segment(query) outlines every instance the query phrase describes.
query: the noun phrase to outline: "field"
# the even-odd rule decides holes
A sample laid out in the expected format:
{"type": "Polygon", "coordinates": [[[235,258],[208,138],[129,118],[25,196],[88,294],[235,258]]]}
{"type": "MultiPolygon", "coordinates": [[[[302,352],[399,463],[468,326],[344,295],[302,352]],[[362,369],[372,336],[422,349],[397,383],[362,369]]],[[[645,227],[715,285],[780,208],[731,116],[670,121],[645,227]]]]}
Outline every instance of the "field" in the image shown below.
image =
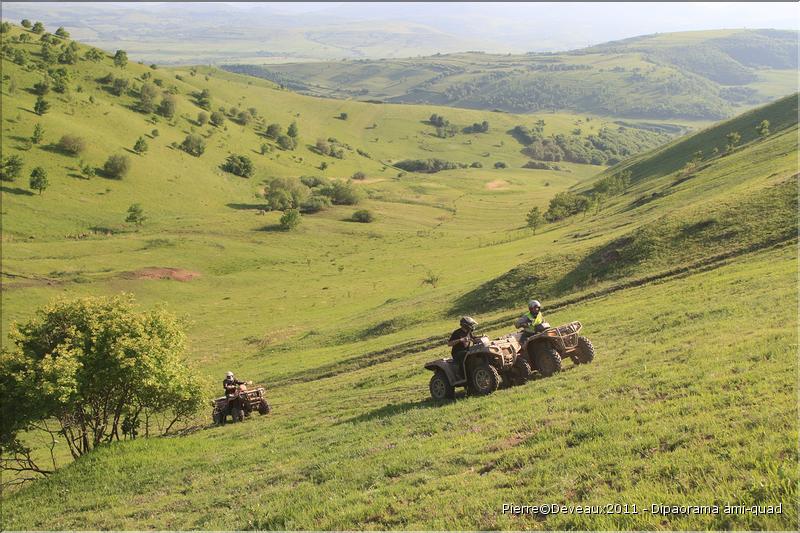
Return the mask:
{"type": "MultiPolygon", "coordinates": [[[[791,96],[636,156],[613,168],[560,162],[561,170],[530,170],[510,129],[543,120],[545,134],[590,133],[615,124],[619,117],[550,113],[522,115],[431,106],[375,104],[310,97],[279,89],[267,81],[208,68],[114,67],[108,57],[71,66],[71,91],[46,95],[53,109],[37,117],[31,88],[43,75],[11,62],[3,53],[3,157],[17,153],[26,161],[22,178],[2,184],[3,333],[53,298],[132,292],[144,309],[160,304],[188,320],[189,358],[197,372],[216,384],[227,369],[266,386],[274,414],[225,428],[212,428],[205,412],[181,435],[113,443],[70,464],[58,449],[60,468],[54,475],[2,494],[4,529],[796,529],[797,525],[797,293],[796,288],[797,96],[791,96]],[[441,406],[429,400],[424,362],[446,355],[444,339],[462,314],[474,315],[488,335],[506,333],[528,297],[542,298],[551,324],[580,320],[599,351],[595,362],[486,397],[462,397],[441,406]],[[346,179],[358,170],[367,176],[355,182],[364,197],[358,206],[338,206],[306,216],[293,232],[278,229],[279,212],[266,211],[262,191],[270,178],[315,175],[346,179]],[[524,217],[533,206],[544,210],[559,191],[592,191],[597,179],[631,171],[631,185],[592,210],[530,231],[524,217]],[[178,111],[173,120],[137,111],[137,90],[115,97],[99,79],[110,73],[141,85],[148,75],[176,93],[178,111]],[[637,504],[638,514],[616,515],[503,515],[502,504],[637,504]],[[650,505],[779,505],[782,515],[653,514],[650,505]],[[258,118],[245,127],[227,118],[222,128],[197,124],[196,94],[205,88],[212,94],[211,110],[256,107],[258,118]],[[101,168],[108,154],[128,154],[132,171],[122,179],[81,177],[80,160],[101,168]],[[402,172],[393,165],[402,160],[435,158],[482,166],[429,173],[402,172]],[[436,112],[462,127],[487,119],[490,132],[439,138],[427,120],[436,112]],[[262,134],[266,124],[298,122],[301,142],[297,150],[282,150],[262,134]],[[219,168],[230,153],[247,154],[256,166],[253,178],[239,178],[219,168]],[[195,131],[206,139],[206,151],[196,158],[173,146],[195,131]],[[332,138],[349,147],[340,160],[314,152],[315,140],[332,138]],[[78,158],[54,147],[67,133],[83,136],[88,146],[78,158]],[[33,166],[45,167],[52,183],[41,195],[26,186],[33,166]],[[123,222],[129,205],[140,202],[148,218],[140,228],[123,222]],[[373,210],[377,219],[368,225],[348,221],[354,209],[373,210]],[[43,143],[27,144],[36,122],[46,130],[43,143]],[[142,156],[130,151],[140,135],[150,147],[142,156]],[[740,142],[729,150],[725,145],[729,133],[740,132],[740,142]],[[771,123],[768,136],[754,130],[765,118],[771,123]]],[[[25,48],[34,64],[40,45],[12,43],[12,48],[25,48]]],[[[681,127],[700,129],[707,123],[676,121],[681,127]]]]}

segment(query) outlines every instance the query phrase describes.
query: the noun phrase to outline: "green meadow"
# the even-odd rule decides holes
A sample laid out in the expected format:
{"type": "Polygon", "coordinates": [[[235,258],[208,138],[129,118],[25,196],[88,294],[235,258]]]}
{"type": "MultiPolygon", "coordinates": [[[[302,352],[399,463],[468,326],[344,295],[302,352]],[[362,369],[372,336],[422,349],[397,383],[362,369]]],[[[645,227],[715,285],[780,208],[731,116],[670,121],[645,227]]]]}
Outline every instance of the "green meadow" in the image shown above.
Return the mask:
{"type": "MultiPolygon", "coordinates": [[[[560,113],[516,114],[428,105],[380,104],[315,97],[290,92],[269,81],[206,67],[166,68],[83,59],[68,66],[69,90],[43,95],[52,107],[43,115],[34,114],[34,86],[43,76],[38,38],[18,43],[21,27],[3,34],[2,157],[21,156],[23,172],[2,185],[2,336],[5,347],[8,328],[53,299],[132,292],[143,309],[159,305],[184,318],[190,345],[186,355],[195,371],[216,386],[227,370],[266,386],[273,414],[222,427],[210,425],[210,407],[174,436],[116,442],[71,462],[65,449],[56,449],[57,473],[2,493],[4,529],[794,529],[798,528],[797,293],[797,95],[791,95],[719,123],[670,119],[686,135],[636,154],[613,167],[562,162],[549,171],[522,168],[529,160],[510,130],[544,120],[543,134],[587,137],[618,125],[619,116],[560,113]],[[542,299],[549,323],[579,320],[599,352],[594,362],[485,397],[463,397],[442,405],[429,400],[424,362],[447,355],[446,337],[464,313],[474,316],[488,335],[506,334],[529,297],[542,299]],[[308,176],[347,179],[356,173],[361,202],[303,215],[299,227],[285,232],[263,196],[270,179],[308,176]],[[544,212],[556,193],[592,191],[602,179],[628,171],[631,183],[588,211],[530,230],[524,217],[533,206],[544,212]],[[536,504],[637,505],[636,515],[503,514],[503,504],[536,504]],[[662,514],[649,512],[652,505],[782,505],[782,514],[662,514]],[[175,96],[178,112],[171,118],[137,110],[139,87],[154,83],[175,96]],[[131,170],[121,179],[82,176],[81,166],[100,167],[114,153],[128,156],[131,170]],[[224,107],[228,116],[221,127],[198,123],[197,95],[206,88],[212,97],[209,113],[224,107]],[[285,151],[264,134],[267,124],[299,127],[298,148],[285,151]],[[436,158],[462,166],[430,174],[402,171],[397,162],[436,158]],[[251,178],[235,176],[220,167],[230,154],[248,155],[255,169],[251,178]],[[58,139],[67,134],[83,137],[86,147],[77,157],[57,148],[58,139]],[[29,187],[28,176],[36,166],[46,169],[51,184],[41,194],[29,187]],[[203,137],[206,151],[196,158],[178,147],[189,133],[203,137]],[[453,136],[441,137],[428,120],[435,113],[460,127],[453,136]],[[129,89],[116,97],[100,79],[109,74],[129,80],[129,89]],[[343,159],[323,155],[314,148],[320,138],[343,147],[343,159]],[[148,219],[140,226],[124,222],[129,205],[140,203],[148,219]],[[231,119],[230,108],[258,111],[246,126],[231,119]],[[367,224],[349,221],[356,209],[370,209],[376,220],[367,224]],[[464,133],[461,128],[486,120],[488,133],[464,133]],[[37,123],[45,130],[40,144],[28,142],[37,123]],[[132,150],[141,136],[149,146],[143,155],[132,150]],[[28,55],[24,66],[12,60],[18,48],[28,55]],[[755,131],[765,119],[771,123],[768,134],[755,131]]],[[[649,125],[627,119],[629,129],[649,125]]]]}

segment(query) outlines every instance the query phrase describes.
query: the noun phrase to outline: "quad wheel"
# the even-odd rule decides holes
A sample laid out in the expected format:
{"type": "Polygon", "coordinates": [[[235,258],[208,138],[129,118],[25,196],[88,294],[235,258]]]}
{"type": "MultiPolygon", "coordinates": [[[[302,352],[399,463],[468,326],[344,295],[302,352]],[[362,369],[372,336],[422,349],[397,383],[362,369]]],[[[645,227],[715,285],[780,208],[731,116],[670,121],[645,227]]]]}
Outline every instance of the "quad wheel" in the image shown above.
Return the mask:
{"type": "Polygon", "coordinates": [[[214,424],[217,425],[221,425],[223,422],[222,416],[220,412],[214,411],[212,413],[212,419],[214,424]]]}
{"type": "Polygon", "coordinates": [[[579,336],[578,339],[576,352],[576,356],[578,364],[583,364],[590,363],[594,359],[595,351],[592,343],[587,337],[579,336]]]}
{"type": "Polygon", "coordinates": [[[240,408],[234,408],[232,409],[232,413],[233,421],[236,422],[240,422],[244,421],[244,411],[240,408]]]}
{"type": "Polygon", "coordinates": [[[543,377],[549,377],[561,370],[561,358],[557,350],[548,343],[538,343],[534,348],[532,361],[535,368],[543,377]]]}
{"type": "Polygon", "coordinates": [[[429,383],[429,387],[431,396],[434,400],[442,400],[453,399],[455,395],[455,390],[444,371],[440,369],[436,369],[429,383]]]}
{"type": "Polygon", "coordinates": [[[497,370],[492,366],[485,362],[473,367],[471,375],[471,389],[475,394],[482,395],[490,394],[496,391],[499,387],[501,383],[501,379],[497,370]]]}
{"type": "Polygon", "coordinates": [[[258,407],[258,411],[260,415],[265,415],[271,412],[271,408],[268,403],[265,399],[262,399],[259,404],[258,407]]]}
{"type": "Polygon", "coordinates": [[[522,357],[518,357],[513,366],[512,371],[512,377],[511,384],[515,386],[518,385],[522,385],[528,382],[532,376],[532,370],[528,362],[522,357]]]}

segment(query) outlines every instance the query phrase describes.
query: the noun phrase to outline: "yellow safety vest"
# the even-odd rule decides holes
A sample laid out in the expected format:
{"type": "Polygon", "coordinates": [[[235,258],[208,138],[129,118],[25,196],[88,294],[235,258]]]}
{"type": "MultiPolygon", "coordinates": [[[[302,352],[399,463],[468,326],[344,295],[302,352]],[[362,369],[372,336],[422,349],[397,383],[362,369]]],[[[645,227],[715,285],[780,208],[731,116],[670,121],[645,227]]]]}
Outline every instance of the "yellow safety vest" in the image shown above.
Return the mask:
{"type": "Polygon", "coordinates": [[[540,310],[534,318],[534,315],[529,311],[523,315],[531,321],[529,325],[524,328],[526,332],[535,333],[535,326],[542,324],[544,321],[543,316],[540,310]]]}

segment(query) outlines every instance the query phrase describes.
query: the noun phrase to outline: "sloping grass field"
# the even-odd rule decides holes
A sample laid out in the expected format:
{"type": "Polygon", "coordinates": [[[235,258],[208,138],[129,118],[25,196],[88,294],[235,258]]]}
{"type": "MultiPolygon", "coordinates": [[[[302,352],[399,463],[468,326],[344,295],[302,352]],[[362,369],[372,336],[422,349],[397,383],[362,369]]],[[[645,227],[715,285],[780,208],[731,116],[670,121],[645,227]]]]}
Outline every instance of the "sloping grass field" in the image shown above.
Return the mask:
{"type": "MultiPolygon", "coordinates": [[[[277,89],[269,82],[210,69],[114,68],[109,59],[72,65],[72,90],[65,95],[50,93],[51,111],[38,117],[31,110],[36,97],[28,91],[42,74],[13,63],[3,54],[3,155],[20,154],[26,163],[18,181],[2,183],[2,328],[4,347],[8,328],[54,298],[132,292],[143,308],[163,304],[186,319],[192,367],[216,386],[226,370],[265,385],[274,413],[225,427],[211,427],[209,411],[175,436],[113,443],[73,462],[57,448],[58,472],[2,494],[3,529],[794,529],[798,528],[797,291],[797,94],[612,167],[560,163],[564,170],[529,170],[508,129],[545,119],[547,135],[611,125],[615,117],[520,115],[424,106],[383,105],[312,98],[277,89]],[[463,397],[442,405],[429,400],[425,362],[448,354],[444,340],[462,314],[474,315],[489,335],[505,334],[529,297],[543,298],[546,317],[553,325],[579,319],[598,350],[596,361],[486,397],[463,397]],[[261,192],[270,178],[310,175],[345,178],[364,171],[359,206],[338,206],[307,216],[294,231],[278,230],[279,212],[266,212],[261,192]],[[594,209],[531,231],[524,217],[534,205],[544,211],[557,192],[591,190],[596,179],[631,169],[632,184],[594,209]],[[139,83],[146,72],[177,89],[178,113],[172,121],[135,111],[136,93],[113,97],[96,80],[111,72],[139,83]],[[208,88],[213,107],[257,107],[259,119],[250,125],[198,126],[193,94],[208,88]],[[628,505],[628,514],[503,514],[503,504],[628,505]],[[79,177],[80,158],[98,167],[114,153],[127,153],[133,168],[122,180],[79,177]],[[781,506],[781,514],[653,512],[655,505],[781,506]],[[429,174],[399,171],[397,160],[435,158],[464,163],[483,161],[483,168],[460,168],[429,174]],[[463,126],[488,119],[491,132],[438,138],[426,120],[436,112],[463,126]],[[262,134],[266,124],[298,122],[301,142],[296,151],[283,151],[262,134]],[[248,154],[256,172],[249,180],[225,172],[219,167],[229,153],[248,154]],[[308,146],[331,136],[351,146],[342,160],[319,155],[308,146]],[[81,157],[68,156],[50,146],[67,132],[88,140],[81,157]],[[206,152],[195,158],[172,146],[194,130],[207,139],[206,152]],[[52,183],[41,195],[26,186],[33,166],[45,167],[52,183]],[[139,228],[123,222],[129,205],[140,201],[149,219],[139,228]],[[348,222],[354,209],[373,210],[375,223],[348,222]],[[26,142],[37,122],[44,126],[45,142],[29,147],[26,142]],[[143,156],[125,152],[144,134],[150,147],[143,156]],[[741,133],[740,144],[728,151],[720,144],[731,131],[741,133]],[[191,280],[156,279],[173,268],[191,280]],[[770,135],[757,135],[753,128],[769,119],[770,135]],[[698,149],[703,159],[687,170],[698,149]]],[[[13,43],[35,58],[39,45],[13,43]]]]}

